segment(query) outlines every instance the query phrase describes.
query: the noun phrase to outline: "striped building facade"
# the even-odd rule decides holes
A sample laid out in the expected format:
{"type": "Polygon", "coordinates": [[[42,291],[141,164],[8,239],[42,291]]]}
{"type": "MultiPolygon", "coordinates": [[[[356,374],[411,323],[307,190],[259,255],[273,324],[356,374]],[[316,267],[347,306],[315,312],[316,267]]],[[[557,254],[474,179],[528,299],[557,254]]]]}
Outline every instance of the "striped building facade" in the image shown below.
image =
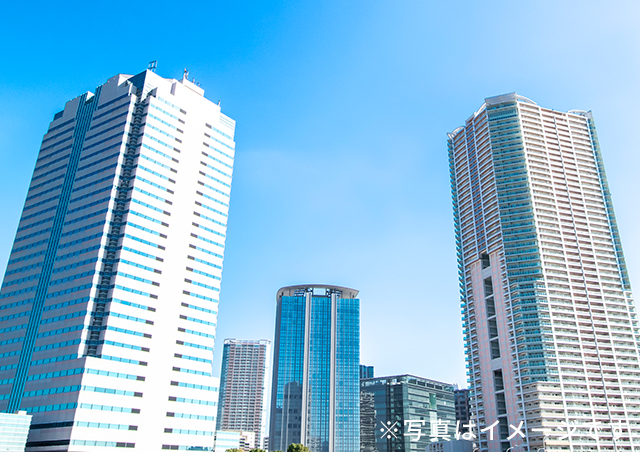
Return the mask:
{"type": "Polygon", "coordinates": [[[457,242],[462,312],[472,417],[480,451],[532,450],[564,450],[623,451],[640,450],[640,332],[592,113],[583,111],[560,112],[543,107],[515,93],[485,99],[485,103],[459,128],[449,134],[448,144],[457,242]]]}
{"type": "Polygon", "coordinates": [[[24,410],[33,416],[27,451],[69,451],[137,449],[142,450],[210,450],[213,443],[218,384],[211,371],[234,154],[234,121],[222,114],[219,106],[204,97],[204,90],[187,80],[165,79],[148,70],[137,75],[116,75],[95,90],[69,101],[54,118],[44,137],[0,293],[0,412],[24,410]]]}

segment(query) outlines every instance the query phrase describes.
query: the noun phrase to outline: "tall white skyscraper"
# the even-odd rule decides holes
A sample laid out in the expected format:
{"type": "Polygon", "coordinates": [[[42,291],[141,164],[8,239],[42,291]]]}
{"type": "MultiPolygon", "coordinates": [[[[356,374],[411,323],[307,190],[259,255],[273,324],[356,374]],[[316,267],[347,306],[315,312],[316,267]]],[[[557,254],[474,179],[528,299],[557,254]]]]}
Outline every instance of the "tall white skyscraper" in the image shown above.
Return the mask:
{"type": "Polygon", "coordinates": [[[77,451],[134,448],[138,450],[210,450],[213,443],[218,384],[211,371],[234,154],[234,121],[221,113],[220,106],[206,99],[201,88],[187,80],[164,79],[149,70],[134,76],[118,74],[94,91],[69,101],[62,112],[57,113],[44,137],[0,294],[0,412],[26,411],[33,416],[27,451],[77,451]]]}
{"type": "Polygon", "coordinates": [[[468,374],[471,393],[471,415],[477,429],[488,429],[478,437],[481,451],[520,450],[621,451],[640,450],[640,401],[639,334],[637,318],[592,113],[575,110],[565,113],[548,109],[514,93],[486,99],[484,105],[459,128],[449,134],[449,152],[468,374]]]}

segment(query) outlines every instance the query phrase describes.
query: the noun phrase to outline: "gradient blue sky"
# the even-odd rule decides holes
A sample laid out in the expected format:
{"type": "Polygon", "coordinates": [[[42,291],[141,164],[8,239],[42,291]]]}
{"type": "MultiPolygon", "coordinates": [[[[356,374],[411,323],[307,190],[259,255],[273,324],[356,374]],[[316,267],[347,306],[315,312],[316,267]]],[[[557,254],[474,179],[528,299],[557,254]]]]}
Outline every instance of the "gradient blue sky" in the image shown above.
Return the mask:
{"type": "MultiPolygon", "coordinates": [[[[633,286],[640,284],[640,236],[637,232],[640,157],[637,140],[640,97],[640,3],[633,1],[448,1],[404,0],[382,1],[197,1],[187,2],[11,2],[3,5],[0,33],[0,274],[4,271],[42,137],[53,115],[70,99],[103,83],[116,73],[140,73],[151,60],[158,60],[158,75],[179,78],[186,67],[212,101],[221,100],[223,112],[237,120],[237,150],[219,318],[218,345],[226,337],[273,339],[276,290],[283,285],[328,282],[361,290],[361,362],[375,366],[377,375],[408,373],[466,385],[446,145],[446,135],[480,107],[485,97],[515,91],[555,110],[593,109],[633,286]]],[[[218,370],[222,347],[217,346],[215,366],[218,370]]]]}

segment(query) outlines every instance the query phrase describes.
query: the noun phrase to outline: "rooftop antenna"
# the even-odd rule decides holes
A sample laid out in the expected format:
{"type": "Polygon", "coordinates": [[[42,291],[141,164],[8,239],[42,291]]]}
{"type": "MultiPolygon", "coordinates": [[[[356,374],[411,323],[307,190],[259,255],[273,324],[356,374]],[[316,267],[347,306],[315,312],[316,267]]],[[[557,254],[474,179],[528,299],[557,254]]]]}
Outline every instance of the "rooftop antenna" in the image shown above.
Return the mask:
{"type": "Polygon", "coordinates": [[[149,70],[155,73],[156,72],[157,64],[157,60],[153,60],[155,61],[151,61],[148,66],[148,70],[149,70]]]}

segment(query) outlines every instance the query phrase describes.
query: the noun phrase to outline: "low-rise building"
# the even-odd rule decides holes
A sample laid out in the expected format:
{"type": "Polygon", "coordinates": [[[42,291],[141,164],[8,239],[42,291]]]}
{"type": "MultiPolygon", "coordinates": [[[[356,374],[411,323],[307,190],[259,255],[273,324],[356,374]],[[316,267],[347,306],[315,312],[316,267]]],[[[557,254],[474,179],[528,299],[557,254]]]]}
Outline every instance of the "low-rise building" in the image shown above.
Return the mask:
{"type": "Polygon", "coordinates": [[[375,447],[378,452],[424,452],[427,445],[432,441],[437,441],[446,437],[454,439],[456,427],[454,396],[454,385],[410,375],[399,375],[360,380],[361,393],[373,394],[373,410],[376,422],[361,422],[361,438],[371,437],[371,425],[375,436],[375,447]]]}

